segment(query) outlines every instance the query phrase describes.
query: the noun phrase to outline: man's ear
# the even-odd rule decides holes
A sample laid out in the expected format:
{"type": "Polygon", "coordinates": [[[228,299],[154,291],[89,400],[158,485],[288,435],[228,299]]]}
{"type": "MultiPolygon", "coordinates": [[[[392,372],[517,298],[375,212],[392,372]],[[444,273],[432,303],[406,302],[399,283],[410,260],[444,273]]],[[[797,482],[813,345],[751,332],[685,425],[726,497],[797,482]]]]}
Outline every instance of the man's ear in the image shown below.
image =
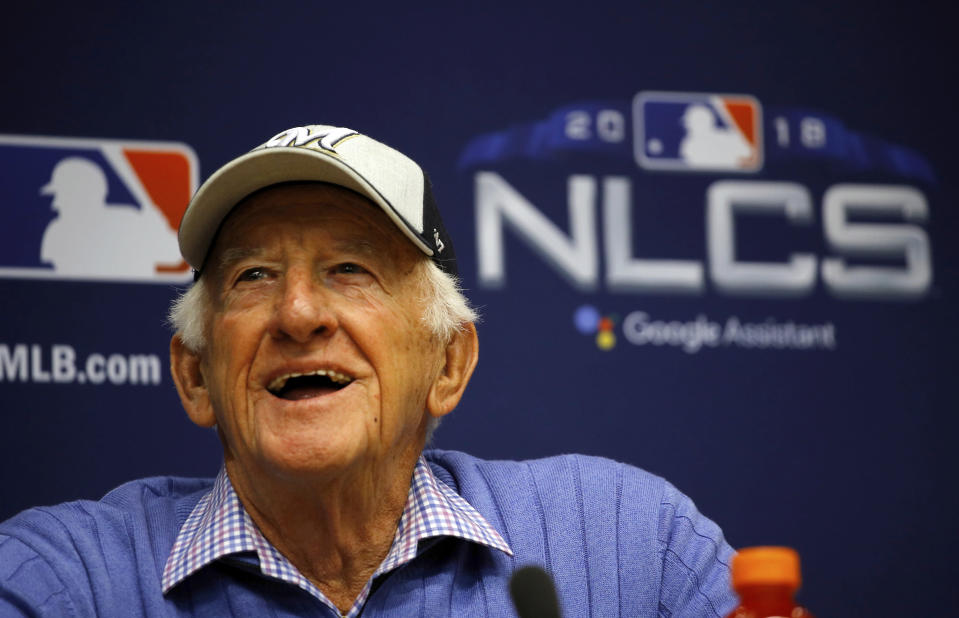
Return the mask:
{"type": "Polygon", "coordinates": [[[470,323],[461,330],[455,332],[446,348],[445,365],[431,387],[427,401],[427,409],[432,416],[439,417],[446,415],[454,409],[460,400],[478,361],[478,336],[474,325],[470,323]]]}
{"type": "Polygon", "coordinates": [[[183,406],[191,420],[196,424],[202,427],[211,427],[215,425],[216,421],[205,380],[201,371],[199,354],[186,347],[178,335],[174,335],[171,340],[170,349],[171,373],[183,406]]]}

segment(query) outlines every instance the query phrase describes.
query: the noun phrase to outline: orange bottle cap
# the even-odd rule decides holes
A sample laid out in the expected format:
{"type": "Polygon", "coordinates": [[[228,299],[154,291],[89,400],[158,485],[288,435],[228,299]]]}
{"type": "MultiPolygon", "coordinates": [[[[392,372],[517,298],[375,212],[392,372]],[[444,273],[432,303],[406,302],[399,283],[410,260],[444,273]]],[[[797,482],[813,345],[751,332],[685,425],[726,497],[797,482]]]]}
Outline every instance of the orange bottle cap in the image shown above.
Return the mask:
{"type": "Polygon", "coordinates": [[[793,549],[786,547],[763,546],[740,549],[734,557],[732,564],[732,582],[734,588],[752,585],[787,585],[795,589],[799,588],[801,582],[799,558],[798,553],[793,549]]]}

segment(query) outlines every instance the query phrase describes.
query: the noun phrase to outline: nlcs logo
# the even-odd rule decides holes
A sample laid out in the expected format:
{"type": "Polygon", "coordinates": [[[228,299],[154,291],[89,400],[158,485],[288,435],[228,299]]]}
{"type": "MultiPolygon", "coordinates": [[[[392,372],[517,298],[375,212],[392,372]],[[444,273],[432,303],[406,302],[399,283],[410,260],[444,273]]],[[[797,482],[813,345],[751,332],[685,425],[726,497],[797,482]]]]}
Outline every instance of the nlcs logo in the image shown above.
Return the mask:
{"type": "Polygon", "coordinates": [[[189,280],[188,266],[181,260],[175,232],[197,183],[197,158],[190,147],[177,143],[0,135],[0,278],[108,280],[143,282],[177,282],[189,280]]]}

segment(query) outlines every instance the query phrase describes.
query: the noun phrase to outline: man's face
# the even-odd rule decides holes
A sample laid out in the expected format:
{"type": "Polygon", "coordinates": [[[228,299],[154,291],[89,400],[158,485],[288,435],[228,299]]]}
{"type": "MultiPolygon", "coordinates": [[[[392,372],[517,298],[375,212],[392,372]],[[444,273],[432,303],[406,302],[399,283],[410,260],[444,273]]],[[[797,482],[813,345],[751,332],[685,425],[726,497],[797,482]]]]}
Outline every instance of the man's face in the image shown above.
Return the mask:
{"type": "Polygon", "coordinates": [[[228,464],[243,466],[247,474],[283,474],[334,472],[408,459],[422,448],[429,391],[443,368],[444,348],[422,323],[422,287],[417,278],[418,265],[424,258],[377,206],[350,191],[327,185],[286,185],[259,192],[237,207],[222,227],[207,261],[212,310],[207,325],[207,345],[198,364],[213,416],[223,440],[228,464]]]}

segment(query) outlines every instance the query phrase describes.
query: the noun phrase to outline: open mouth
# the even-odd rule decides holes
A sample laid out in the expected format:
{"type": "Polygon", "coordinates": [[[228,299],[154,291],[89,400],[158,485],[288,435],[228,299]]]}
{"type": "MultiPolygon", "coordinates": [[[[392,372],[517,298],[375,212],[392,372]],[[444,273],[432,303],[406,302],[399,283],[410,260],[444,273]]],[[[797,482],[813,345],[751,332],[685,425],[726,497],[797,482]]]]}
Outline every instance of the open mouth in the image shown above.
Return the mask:
{"type": "Polygon", "coordinates": [[[277,397],[288,400],[299,400],[317,397],[335,392],[345,387],[353,381],[352,377],[330,370],[321,370],[305,373],[291,373],[280,376],[271,381],[267,388],[270,393],[277,397]]]}

